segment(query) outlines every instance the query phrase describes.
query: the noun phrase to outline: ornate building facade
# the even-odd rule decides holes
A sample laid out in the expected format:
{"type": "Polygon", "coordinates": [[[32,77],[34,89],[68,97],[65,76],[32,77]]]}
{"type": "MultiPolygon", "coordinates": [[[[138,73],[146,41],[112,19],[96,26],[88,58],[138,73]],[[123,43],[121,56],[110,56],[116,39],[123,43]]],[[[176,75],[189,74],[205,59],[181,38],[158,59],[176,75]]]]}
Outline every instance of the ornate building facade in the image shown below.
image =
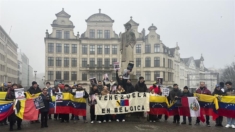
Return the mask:
{"type": "MultiPolygon", "coordinates": [[[[47,30],[45,39],[44,37],[45,45],[45,80],[49,81],[53,84],[54,80],[62,80],[66,83],[72,84],[75,83],[87,83],[91,77],[95,77],[99,80],[102,80],[103,74],[107,73],[114,81],[116,77],[112,62],[120,62],[120,39],[121,33],[117,34],[113,28],[114,20],[106,14],[101,13],[100,9],[98,13],[92,15],[86,19],[87,27],[86,31],[80,35],[79,32],[75,35],[73,30],[74,28],[73,22],[69,20],[71,16],[62,9],[62,11],[56,14],[57,19],[52,22],[52,32],[49,34],[47,30]]],[[[160,38],[160,36],[157,32],[157,27],[152,24],[148,29],[148,35],[144,28],[139,33],[139,24],[131,18],[128,22],[132,25],[132,30],[135,34],[137,42],[134,48],[135,68],[134,66],[133,72],[137,78],[142,75],[145,79],[147,84],[150,85],[155,81],[157,77],[162,77],[164,81],[162,85],[168,86],[174,83],[179,83],[187,81],[182,75],[179,69],[187,69],[180,56],[178,43],[176,47],[170,48],[165,45],[160,38]],[[184,78],[184,81],[180,79],[184,78]]]]}

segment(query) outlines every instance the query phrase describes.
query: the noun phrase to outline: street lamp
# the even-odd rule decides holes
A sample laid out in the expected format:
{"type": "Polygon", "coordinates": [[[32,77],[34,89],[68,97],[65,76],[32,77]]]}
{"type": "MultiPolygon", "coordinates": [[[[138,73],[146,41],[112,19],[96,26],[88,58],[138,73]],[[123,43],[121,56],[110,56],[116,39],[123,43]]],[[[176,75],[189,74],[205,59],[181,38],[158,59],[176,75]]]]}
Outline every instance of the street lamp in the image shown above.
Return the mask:
{"type": "Polygon", "coordinates": [[[34,71],[35,75],[35,82],[36,80],[36,75],[37,71],[34,71]]]}

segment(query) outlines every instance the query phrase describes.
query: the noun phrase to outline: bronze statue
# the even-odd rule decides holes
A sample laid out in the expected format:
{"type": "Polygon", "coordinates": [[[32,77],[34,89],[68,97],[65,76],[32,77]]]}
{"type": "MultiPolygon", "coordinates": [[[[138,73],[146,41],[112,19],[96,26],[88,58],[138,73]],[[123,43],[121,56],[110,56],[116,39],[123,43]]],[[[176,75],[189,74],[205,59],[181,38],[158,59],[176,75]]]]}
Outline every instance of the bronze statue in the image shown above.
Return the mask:
{"type": "Polygon", "coordinates": [[[121,65],[122,71],[127,68],[129,62],[130,63],[134,63],[134,45],[136,44],[136,40],[135,33],[134,34],[131,30],[131,24],[129,23],[127,23],[124,25],[126,29],[126,32],[122,34],[121,39],[121,44],[120,49],[122,56],[122,61],[121,65]]]}

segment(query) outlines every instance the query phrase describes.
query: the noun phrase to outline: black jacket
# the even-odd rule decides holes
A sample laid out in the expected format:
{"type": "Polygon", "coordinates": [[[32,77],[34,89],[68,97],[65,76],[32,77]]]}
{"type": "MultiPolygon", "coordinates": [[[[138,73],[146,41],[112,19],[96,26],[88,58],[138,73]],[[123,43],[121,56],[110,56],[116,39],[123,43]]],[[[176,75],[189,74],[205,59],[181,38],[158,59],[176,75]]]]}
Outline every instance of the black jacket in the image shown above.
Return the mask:
{"type": "Polygon", "coordinates": [[[126,92],[126,93],[130,93],[135,92],[135,90],[134,86],[130,83],[126,83],[126,87],[124,88],[126,92]]]}
{"type": "Polygon", "coordinates": [[[103,85],[97,85],[97,89],[100,93],[103,89],[103,85]]]}
{"type": "Polygon", "coordinates": [[[138,81],[138,82],[135,86],[135,91],[140,92],[147,92],[147,90],[148,90],[146,85],[145,82],[141,83],[138,81]]]}
{"type": "Polygon", "coordinates": [[[39,111],[42,112],[49,112],[50,106],[49,102],[52,102],[51,96],[49,94],[45,95],[44,94],[40,94],[41,98],[42,97],[45,107],[40,109],[39,111]]]}
{"type": "Polygon", "coordinates": [[[214,95],[225,95],[225,94],[222,90],[218,90],[215,88],[213,93],[211,94],[214,95]]]}
{"type": "Polygon", "coordinates": [[[189,92],[184,92],[184,90],[181,94],[181,97],[193,97],[193,94],[188,91],[189,92]]]}
{"type": "Polygon", "coordinates": [[[174,89],[174,87],[172,91],[170,91],[169,96],[170,96],[170,100],[173,101],[175,100],[175,96],[181,97],[181,91],[178,89],[174,89]]]}
{"type": "Polygon", "coordinates": [[[14,89],[9,89],[9,90],[6,95],[5,100],[8,101],[12,101],[16,98],[15,97],[14,89]]]}
{"type": "Polygon", "coordinates": [[[41,93],[42,92],[40,88],[38,86],[36,89],[31,86],[28,90],[28,91],[30,94],[34,94],[41,93]]]}

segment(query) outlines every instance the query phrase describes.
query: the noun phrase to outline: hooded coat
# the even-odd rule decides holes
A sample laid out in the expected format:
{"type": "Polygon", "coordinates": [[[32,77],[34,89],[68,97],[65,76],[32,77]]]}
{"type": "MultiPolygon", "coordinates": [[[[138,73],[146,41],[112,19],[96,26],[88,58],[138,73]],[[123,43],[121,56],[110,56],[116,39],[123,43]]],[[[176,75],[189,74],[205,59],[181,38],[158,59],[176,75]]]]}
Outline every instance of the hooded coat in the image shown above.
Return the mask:
{"type": "Polygon", "coordinates": [[[135,86],[135,91],[142,92],[147,92],[147,90],[148,90],[146,85],[145,82],[141,83],[140,84],[139,80],[135,86]]]}

